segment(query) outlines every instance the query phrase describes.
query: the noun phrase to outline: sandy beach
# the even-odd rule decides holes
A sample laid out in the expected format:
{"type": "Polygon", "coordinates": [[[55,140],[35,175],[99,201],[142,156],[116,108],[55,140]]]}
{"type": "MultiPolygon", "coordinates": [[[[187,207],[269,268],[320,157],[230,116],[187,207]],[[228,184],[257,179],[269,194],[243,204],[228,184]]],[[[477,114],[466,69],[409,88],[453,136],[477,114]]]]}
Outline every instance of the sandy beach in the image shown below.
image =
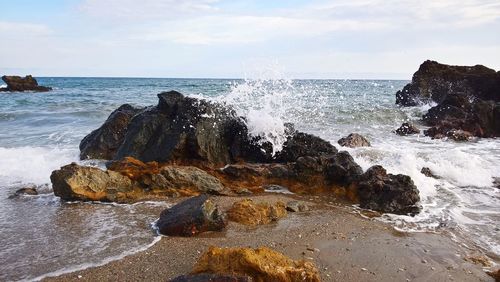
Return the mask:
{"type": "MultiPolygon", "coordinates": [[[[456,243],[444,234],[422,233],[404,233],[396,231],[389,225],[372,218],[360,215],[351,207],[322,198],[279,194],[268,194],[249,197],[256,201],[265,201],[269,202],[297,200],[306,202],[311,208],[310,212],[288,213],[287,217],[276,223],[263,226],[249,227],[230,222],[226,231],[222,233],[207,233],[193,238],[164,237],[150,249],[104,265],[45,279],[42,281],[67,281],[71,280],[86,281],[165,281],[180,275],[189,273],[198,258],[211,245],[222,247],[254,247],[265,246],[270,247],[294,259],[303,259],[312,261],[320,271],[322,281],[494,281],[485,272],[480,264],[471,263],[466,258],[480,256],[480,252],[456,243]]],[[[214,197],[216,201],[224,211],[242,197],[214,197]]]]}

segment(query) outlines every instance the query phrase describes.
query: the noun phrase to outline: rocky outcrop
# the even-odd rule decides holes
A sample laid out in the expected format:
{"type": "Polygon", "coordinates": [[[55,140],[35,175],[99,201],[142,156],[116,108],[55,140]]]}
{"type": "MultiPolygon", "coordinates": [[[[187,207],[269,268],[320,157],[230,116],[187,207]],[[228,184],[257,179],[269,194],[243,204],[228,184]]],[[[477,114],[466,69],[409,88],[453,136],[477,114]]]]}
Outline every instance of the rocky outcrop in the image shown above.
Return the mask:
{"type": "Polygon", "coordinates": [[[399,175],[388,174],[384,168],[380,166],[373,166],[366,171],[361,177],[360,182],[355,184],[356,194],[359,199],[360,207],[389,213],[402,214],[414,214],[419,212],[420,207],[415,204],[419,201],[419,192],[409,176],[398,174],[399,175]]]}
{"type": "Polygon", "coordinates": [[[479,137],[500,137],[500,73],[480,65],[474,66],[450,66],[431,61],[425,61],[414,75],[411,83],[405,86],[403,90],[396,93],[396,103],[405,106],[414,106],[421,103],[434,102],[438,104],[431,108],[423,117],[424,124],[431,127],[423,133],[433,138],[442,138],[447,137],[459,141],[465,141],[474,136],[479,137]]]}
{"type": "Polygon", "coordinates": [[[405,121],[399,128],[395,130],[395,133],[402,136],[415,134],[419,134],[420,132],[420,130],[414,125],[410,123],[406,122],[405,121]]]}
{"type": "Polygon", "coordinates": [[[232,206],[227,212],[228,219],[232,221],[247,225],[255,226],[256,225],[268,224],[276,221],[286,216],[287,214],[286,208],[284,202],[279,202],[272,204],[265,202],[256,203],[249,199],[245,199],[240,201],[235,202],[232,206]]]}
{"type": "Polygon", "coordinates": [[[319,282],[320,278],[319,273],[313,263],[301,260],[297,261],[291,259],[271,249],[264,247],[255,249],[247,248],[226,248],[210,247],[207,252],[202,255],[194,267],[193,273],[207,273],[239,275],[251,276],[255,282],[276,281],[291,282],[295,281],[314,282],[319,282]]]}
{"type": "Polygon", "coordinates": [[[201,195],[196,197],[191,198],[163,211],[156,225],[161,234],[171,236],[179,236],[188,237],[196,235],[203,232],[212,231],[221,231],[225,228],[226,223],[217,205],[210,200],[207,195],[201,195]]]}
{"type": "Polygon", "coordinates": [[[370,142],[364,137],[361,135],[357,133],[352,133],[345,137],[344,137],[338,140],[338,143],[340,146],[353,148],[360,147],[367,147],[371,146],[370,142]]]}
{"type": "Polygon", "coordinates": [[[428,60],[424,62],[413,76],[411,83],[407,84],[402,90],[396,93],[396,104],[404,106],[415,106],[422,103],[434,102],[439,104],[444,101],[446,97],[458,94],[476,98],[483,100],[491,100],[496,102],[500,102],[500,73],[481,65],[471,66],[451,66],[428,60]]]}
{"type": "Polygon", "coordinates": [[[204,273],[200,274],[188,275],[183,275],[170,280],[168,282],[251,282],[253,281],[250,277],[246,276],[241,276],[229,274],[224,275],[222,274],[209,274],[204,273]]]}
{"type": "Polygon", "coordinates": [[[160,168],[157,163],[143,163],[137,160],[128,158],[122,161],[109,164],[110,169],[105,171],[98,168],[81,166],[73,163],[53,172],[51,176],[51,181],[55,195],[66,200],[128,202],[169,197],[190,196],[206,193],[218,194],[226,189],[217,178],[198,168],[187,166],[165,166],[160,168]]]}
{"type": "Polygon", "coordinates": [[[44,86],[39,86],[37,80],[30,75],[28,75],[24,78],[19,76],[6,76],[2,76],[2,80],[7,84],[7,88],[1,88],[0,91],[19,92],[27,91],[42,92],[46,92],[52,90],[52,88],[44,86]]]}
{"type": "Polygon", "coordinates": [[[101,127],[93,131],[81,140],[80,145],[80,159],[112,159],[121,144],[123,143],[125,135],[127,131],[128,125],[133,117],[144,109],[142,108],[137,108],[128,104],[124,104],[114,111],[111,114],[101,127]]]}

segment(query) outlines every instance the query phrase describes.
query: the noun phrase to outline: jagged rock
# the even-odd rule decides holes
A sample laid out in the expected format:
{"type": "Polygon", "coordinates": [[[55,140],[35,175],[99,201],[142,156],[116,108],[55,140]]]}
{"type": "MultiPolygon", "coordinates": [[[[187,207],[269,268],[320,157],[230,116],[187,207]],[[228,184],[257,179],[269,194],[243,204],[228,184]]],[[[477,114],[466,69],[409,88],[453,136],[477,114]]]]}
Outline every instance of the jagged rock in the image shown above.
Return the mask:
{"type": "Polygon", "coordinates": [[[226,248],[210,247],[207,252],[202,255],[194,267],[193,273],[205,273],[246,275],[252,277],[253,281],[259,282],[272,281],[285,281],[290,282],[294,281],[315,282],[319,282],[320,278],[319,273],[313,263],[302,260],[300,261],[295,261],[271,249],[264,247],[255,249],[247,248],[226,248]]]}
{"type": "Polygon", "coordinates": [[[425,61],[414,75],[411,83],[405,86],[403,90],[396,93],[396,103],[405,106],[413,106],[423,102],[435,102],[439,104],[433,107],[423,116],[423,120],[426,125],[431,126],[424,134],[433,138],[440,138],[447,137],[457,140],[468,140],[468,135],[480,137],[495,137],[500,136],[500,92],[500,73],[479,65],[471,67],[465,66],[450,66],[431,61],[425,61]]]}
{"type": "Polygon", "coordinates": [[[440,177],[435,175],[430,168],[426,167],[424,167],[421,169],[421,173],[426,176],[429,177],[437,179],[440,179],[440,177]]]}
{"type": "Polygon", "coordinates": [[[156,225],[161,234],[171,236],[182,236],[187,237],[196,235],[203,232],[212,231],[221,231],[225,228],[226,223],[216,204],[211,201],[207,195],[201,195],[196,197],[191,198],[163,211],[156,225]]]}
{"type": "Polygon", "coordinates": [[[228,219],[232,221],[247,225],[257,225],[268,224],[286,216],[287,214],[285,204],[281,202],[278,202],[274,204],[270,204],[266,202],[255,203],[250,199],[245,199],[240,201],[233,203],[233,205],[227,212],[228,219]]]}
{"type": "Polygon", "coordinates": [[[299,132],[293,133],[284,144],[283,149],[276,154],[275,161],[280,162],[294,162],[300,157],[318,157],[324,155],[328,155],[337,153],[337,149],[332,145],[328,142],[320,138],[313,135],[299,132]]]}
{"type": "Polygon", "coordinates": [[[202,274],[184,275],[180,276],[173,279],[169,280],[169,282],[251,282],[253,281],[250,277],[246,276],[241,276],[229,274],[212,274],[200,273],[202,274]]]}
{"type": "Polygon", "coordinates": [[[415,134],[419,134],[420,132],[420,130],[414,125],[410,123],[406,122],[405,122],[397,129],[396,129],[395,133],[402,136],[415,134]]]}
{"type": "Polygon", "coordinates": [[[396,103],[405,106],[414,106],[422,103],[435,102],[439,104],[449,95],[462,94],[475,97],[482,100],[492,100],[496,102],[500,102],[500,73],[481,65],[471,66],[451,66],[428,60],[421,64],[420,68],[413,76],[411,83],[407,84],[402,90],[397,92],[396,97],[396,103]]]}
{"type": "Polygon", "coordinates": [[[338,144],[344,147],[348,147],[352,148],[359,147],[368,147],[372,145],[370,143],[367,139],[361,135],[357,133],[352,133],[345,137],[344,137],[338,140],[338,144]]]}
{"type": "Polygon", "coordinates": [[[13,76],[7,76],[3,75],[2,79],[7,85],[7,87],[0,89],[0,91],[20,92],[27,91],[42,92],[46,92],[52,90],[52,88],[43,86],[39,86],[37,80],[30,75],[25,76],[27,77],[13,76]]]}
{"type": "Polygon", "coordinates": [[[418,190],[409,176],[398,174],[399,175],[387,174],[385,169],[380,166],[373,166],[366,171],[361,177],[360,182],[355,185],[357,189],[357,196],[359,199],[360,207],[385,212],[399,214],[414,214],[419,212],[420,208],[416,204],[420,199],[418,190]]]}
{"type": "Polygon", "coordinates": [[[81,140],[80,145],[80,159],[112,159],[119,147],[123,142],[130,120],[144,108],[136,108],[128,104],[124,104],[114,111],[111,114],[101,127],[93,131],[81,140]]]}
{"type": "Polygon", "coordinates": [[[199,168],[187,166],[165,166],[160,168],[156,163],[145,163],[127,157],[124,161],[110,163],[107,172],[97,168],[80,166],[74,163],[63,167],[59,170],[52,172],[51,178],[54,194],[65,200],[101,201],[126,202],[133,202],[150,199],[183,196],[191,196],[205,193],[220,194],[226,189],[219,180],[199,168]]]}

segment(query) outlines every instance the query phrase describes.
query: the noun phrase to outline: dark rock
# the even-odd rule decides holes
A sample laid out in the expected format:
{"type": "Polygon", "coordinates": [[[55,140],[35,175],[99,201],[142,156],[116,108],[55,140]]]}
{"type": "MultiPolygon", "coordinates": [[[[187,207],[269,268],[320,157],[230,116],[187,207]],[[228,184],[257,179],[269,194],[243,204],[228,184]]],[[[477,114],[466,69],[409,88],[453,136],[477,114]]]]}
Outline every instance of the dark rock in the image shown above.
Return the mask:
{"type": "Polygon", "coordinates": [[[360,207],[385,212],[399,214],[414,214],[419,212],[420,208],[416,205],[420,199],[418,190],[409,176],[398,174],[399,175],[387,174],[385,169],[380,166],[374,166],[370,168],[361,176],[360,181],[357,185],[357,196],[359,199],[360,207]]]}
{"type": "Polygon", "coordinates": [[[324,168],[324,172],[325,178],[328,184],[341,185],[346,186],[350,185],[353,181],[357,180],[363,172],[362,168],[355,162],[353,158],[347,151],[342,151],[334,155],[328,157],[324,157],[322,160],[324,168]]]}
{"type": "Polygon", "coordinates": [[[186,275],[179,276],[173,279],[169,280],[169,282],[249,282],[253,281],[251,277],[245,276],[234,275],[226,274],[211,274],[204,273],[200,274],[196,274],[186,275]]]}
{"type": "Polygon", "coordinates": [[[493,177],[493,186],[500,189],[500,177],[493,177]]]}
{"type": "Polygon", "coordinates": [[[468,140],[470,136],[485,137],[495,137],[500,136],[500,73],[482,66],[450,66],[431,61],[425,61],[414,75],[412,82],[396,94],[396,103],[405,106],[413,106],[423,102],[433,101],[439,104],[430,109],[423,117],[424,124],[432,127],[423,133],[433,138],[439,138],[448,137],[452,139],[461,141],[468,140]]]}
{"type": "Polygon", "coordinates": [[[9,195],[9,199],[16,198],[22,195],[38,195],[38,192],[35,186],[31,187],[27,187],[19,189],[13,194],[10,197],[9,195]]]}
{"type": "Polygon", "coordinates": [[[426,176],[429,177],[437,179],[440,179],[440,177],[436,175],[432,172],[430,168],[426,167],[424,167],[421,169],[421,173],[426,176]]]}
{"type": "Polygon", "coordinates": [[[2,76],[2,80],[7,84],[6,88],[2,89],[2,91],[19,92],[27,91],[42,92],[46,92],[52,90],[52,88],[43,86],[39,86],[37,80],[30,75],[25,76],[27,77],[13,76],[6,76],[2,76]]]}
{"type": "Polygon", "coordinates": [[[420,132],[420,130],[414,125],[410,123],[406,122],[405,122],[397,129],[396,129],[395,133],[402,136],[414,134],[419,134],[420,132]]]}
{"type": "Polygon", "coordinates": [[[405,106],[414,106],[422,103],[435,102],[439,104],[448,96],[458,94],[475,97],[484,100],[492,100],[496,102],[500,102],[500,73],[481,65],[471,66],[453,66],[442,64],[430,60],[423,62],[417,72],[413,75],[412,82],[406,85],[402,90],[397,92],[396,97],[396,103],[405,106]]]}
{"type": "Polygon", "coordinates": [[[345,137],[344,137],[338,140],[338,144],[344,147],[348,147],[352,148],[359,147],[371,146],[370,142],[364,137],[361,135],[356,133],[352,133],[345,137]]]}
{"type": "Polygon", "coordinates": [[[201,195],[186,200],[162,212],[156,225],[161,234],[171,236],[182,236],[186,237],[193,236],[206,231],[221,231],[225,228],[226,223],[216,204],[211,201],[207,195],[201,195]]]}
{"type": "Polygon", "coordinates": [[[300,157],[318,157],[324,155],[333,154],[337,152],[336,148],[328,142],[316,136],[309,134],[299,132],[295,132],[292,136],[288,138],[284,145],[282,150],[276,154],[275,161],[280,162],[292,162],[296,161],[300,157]]]}
{"type": "Polygon", "coordinates": [[[114,111],[111,114],[101,127],[93,131],[85,137],[84,137],[80,143],[80,159],[112,159],[119,147],[123,142],[130,120],[144,108],[136,108],[128,104],[124,104],[114,111]]]}

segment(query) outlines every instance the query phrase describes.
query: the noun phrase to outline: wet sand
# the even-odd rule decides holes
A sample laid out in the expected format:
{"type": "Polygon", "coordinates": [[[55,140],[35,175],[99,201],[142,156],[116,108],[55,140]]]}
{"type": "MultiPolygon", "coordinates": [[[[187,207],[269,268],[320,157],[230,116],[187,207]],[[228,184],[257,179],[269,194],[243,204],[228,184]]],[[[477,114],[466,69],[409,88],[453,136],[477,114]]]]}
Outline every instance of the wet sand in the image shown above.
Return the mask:
{"type": "MultiPolygon", "coordinates": [[[[149,249],[99,267],[95,267],[55,277],[46,278],[42,281],[67,281],[71,280],[86,281],[165,281],[176,276],[190,272],[198,257],[211,245],[223,247],[247,246],[251,247],[268,246],[294,259],[304,259],[313,261],[320,271],[323,281],[495,281],[486,274],[481,266],[465,261],[466,257],[478,255],[480,250],[473,250],[453,241],[445,235],[429,233],[403,233],[395,231],[390,225],[358,215],[353,209],[342,204],[325,201],[318,205],[318,199],[294,195],[268,194],[260,196],[253,196],[254,201],[276,201],[303,200],[312,208],[309,212],[291,213],[279,222],[263,226],[249,227],[230,222],[225,232],[204,234],[193,238],[163,237],[159,242],[149,249]]],[[[213,197],[224,211],[235,201],[242,199],[235,197],[213,197]]]]}

